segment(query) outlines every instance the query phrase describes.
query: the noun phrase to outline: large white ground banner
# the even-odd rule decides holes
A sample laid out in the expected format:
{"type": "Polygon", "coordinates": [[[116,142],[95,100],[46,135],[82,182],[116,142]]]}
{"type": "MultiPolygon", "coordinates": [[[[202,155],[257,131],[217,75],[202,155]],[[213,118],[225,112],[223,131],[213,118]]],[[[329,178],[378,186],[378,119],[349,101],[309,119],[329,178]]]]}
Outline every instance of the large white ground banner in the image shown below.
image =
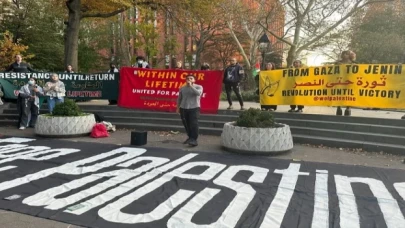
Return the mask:
{"type": "Polygon", "coordinates": [[[294,162],[265,157],[207,153],[201,152],[186,153],[180,150],[173,150],[154,148],[119,147],[115,145],[80,143],[71,144],[61,140],[34,139],[11,137],[2,137],[0,141],[0,208],[36,216],[88,227],[151,227],[190,228],[204,227],[208,228],[243,227],[274,228],[282,227],[345,228],[367,228],[374,227],[401,228],[405,227],[405,172],[401,170],[385,169],[304,162],[294,162]]]}

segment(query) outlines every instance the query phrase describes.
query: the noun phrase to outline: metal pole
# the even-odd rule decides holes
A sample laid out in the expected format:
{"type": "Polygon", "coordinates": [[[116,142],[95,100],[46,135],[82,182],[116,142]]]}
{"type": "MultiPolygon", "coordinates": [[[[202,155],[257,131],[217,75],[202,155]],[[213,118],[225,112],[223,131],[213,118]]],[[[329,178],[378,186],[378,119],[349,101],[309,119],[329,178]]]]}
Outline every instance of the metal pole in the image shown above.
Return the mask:
{"type": "Polygon", "coordinates": [[[264,70],[265,68],[264,62],[266,61],[264,61],[265,53],[266,52],[262,51],[262,57],[261,70],[264,70]]]}

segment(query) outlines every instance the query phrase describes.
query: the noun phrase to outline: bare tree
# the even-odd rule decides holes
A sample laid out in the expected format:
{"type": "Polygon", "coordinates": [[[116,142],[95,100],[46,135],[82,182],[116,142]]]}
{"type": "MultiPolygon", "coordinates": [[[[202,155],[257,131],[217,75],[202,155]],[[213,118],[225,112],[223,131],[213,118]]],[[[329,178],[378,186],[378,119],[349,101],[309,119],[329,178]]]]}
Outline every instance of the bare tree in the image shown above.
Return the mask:
{"type": "Polygon", "coordinates": [[[394,0],[353,0],[349,1],[345,0],[279,0],[280,5],[284,10],[286,14],[285,31],[283,36],[279,36],[273,29],[269,29],[269,23],[271,23],[275,13],[270,10],[263,23],[263,20],[257,20],[259,25],[268,32],[289,46],[287,61],[287,65],[291,65],[294,59],[304,50],[311,49],[316,43],[319,48],[320,43],[318,42],[324,37],[337,29],[341,29],[344,22],[358,11],[366,7],[371,4],[379,2],[389,2],[394,0]]]}
{"type": "Polygon", "coordinates": [[[248,3],[244,1],[234,0],[227,0],[221,7],[223,11],[230,36],[234,39],[240,53],[244,60],[246,70],[247,68],[249,73],[257,61],[258,41],[265,32],[267,30],[262,25],[266,24],[266,20],[270,14],[275,18],[283,12],[278,10],[278,0],[254,0],[248,3]],[[242,43],[241,38],[235,31],[243,31],[248,37],[247,43],[242,43]],[[259,21],[262,23],[257,23],[259,21]]]}

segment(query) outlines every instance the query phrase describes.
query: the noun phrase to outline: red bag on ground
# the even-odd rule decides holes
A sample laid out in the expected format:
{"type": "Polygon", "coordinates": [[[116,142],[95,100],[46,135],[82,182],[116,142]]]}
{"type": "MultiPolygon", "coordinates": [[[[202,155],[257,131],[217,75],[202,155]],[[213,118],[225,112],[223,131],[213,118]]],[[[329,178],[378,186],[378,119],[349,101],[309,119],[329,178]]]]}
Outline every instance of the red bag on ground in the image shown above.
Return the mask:
{"type": "Polygon", "coordinates": [[[109,134],[105,125],[101,123],[96,123],[98,124],[95,124],[93,128],[91,133],[91,137],[96,138],[109,137],[109,134]]]}

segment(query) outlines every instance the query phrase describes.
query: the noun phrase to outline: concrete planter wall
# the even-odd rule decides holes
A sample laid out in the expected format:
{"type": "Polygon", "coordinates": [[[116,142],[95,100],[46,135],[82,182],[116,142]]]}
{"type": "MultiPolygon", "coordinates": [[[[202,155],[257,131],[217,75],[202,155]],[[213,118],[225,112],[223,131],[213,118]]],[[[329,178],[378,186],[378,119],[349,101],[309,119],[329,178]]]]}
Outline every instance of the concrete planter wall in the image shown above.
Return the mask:
{"type": "Polygon", "coordinates": [[[279,123],[280,127],[272,128],[251,128],[241,127],[235,126],[235,122],[229,122],[224,124],[223,131],[221,137],[222,141],[222,145],[229,150],[237,152],[250,153],[266,153],[270,154],[283,152],[291,150],[293,147],[293,140],[289,126],[284,124],[280,124],[279,123]]]}
{"type": "Polygon", "coordinates": [[[90,114],[83,116],[76,116],[56,117],[43,115],[39,115],[37,121],[35,128],[35,133],[38,135],[50,137],[64,137],[85,135],[89,134],[92,130],[93,127],[96,123],[95,119],[94,114],[90,114]]]}

